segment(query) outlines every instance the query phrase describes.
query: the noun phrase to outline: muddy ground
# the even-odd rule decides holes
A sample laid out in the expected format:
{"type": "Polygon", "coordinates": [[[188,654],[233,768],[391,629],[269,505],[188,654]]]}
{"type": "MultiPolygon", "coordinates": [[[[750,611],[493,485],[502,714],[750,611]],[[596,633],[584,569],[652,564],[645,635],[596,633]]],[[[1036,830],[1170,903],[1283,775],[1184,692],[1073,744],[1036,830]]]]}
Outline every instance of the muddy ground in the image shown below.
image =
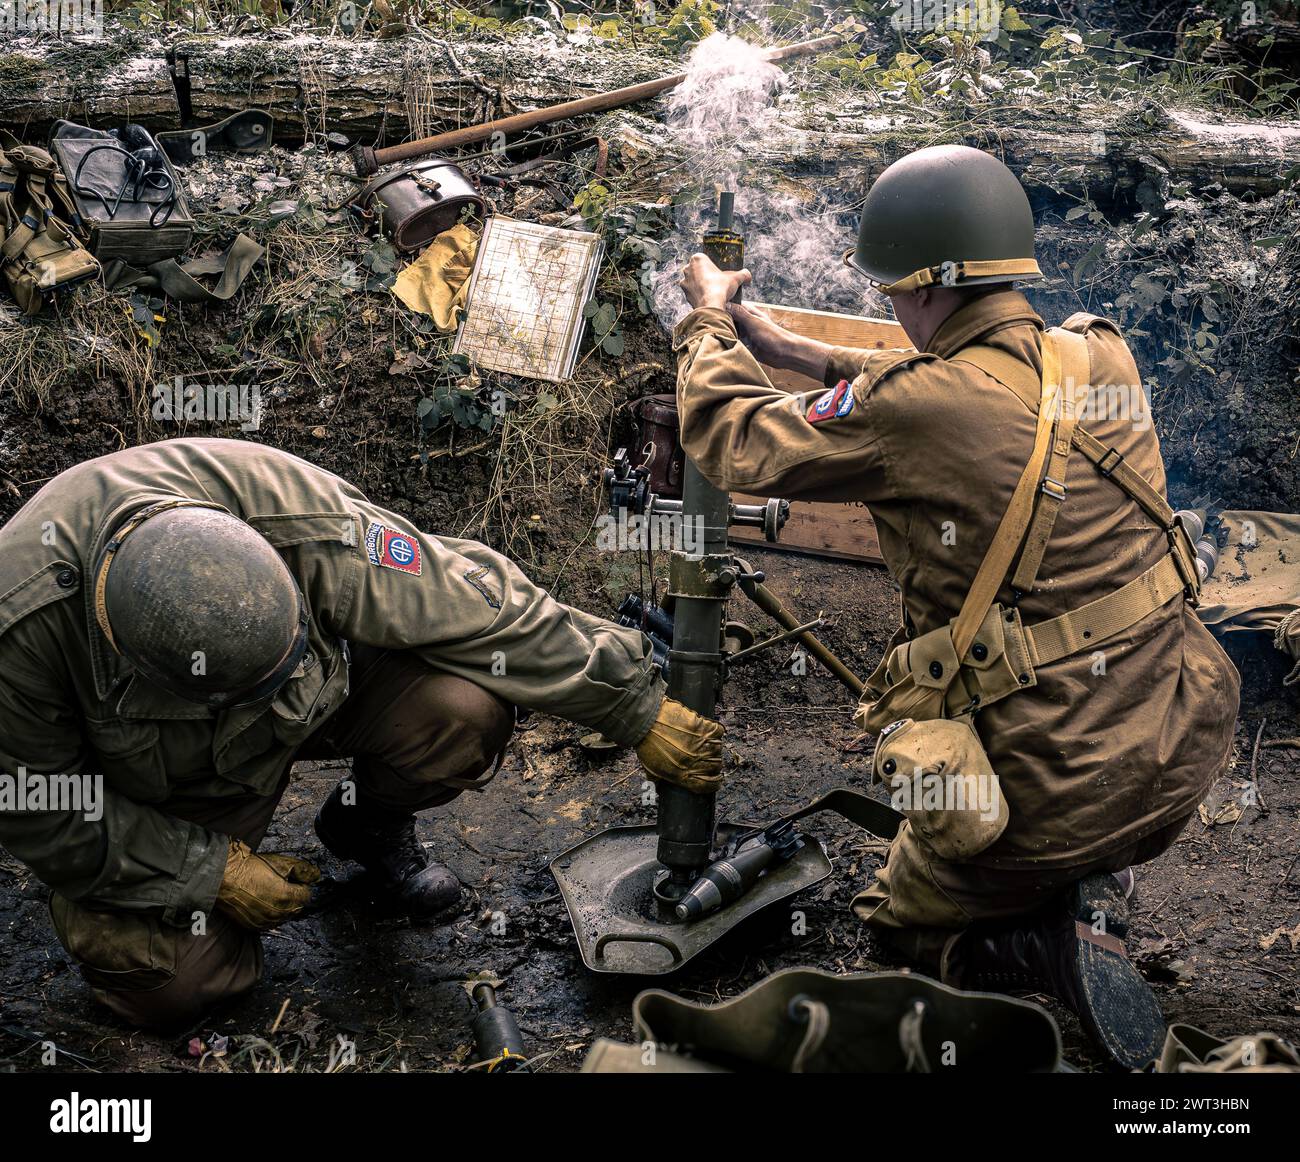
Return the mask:
{"type": "MultiPolygon", "coordinates": [[[[308,914],[266,938],[266,978],[252,994],[184,1033],[165,1038],[129,1031],[96,1005],[48,929],[45,889],[17,863],[0,855],[0,1064],[20,1071],[38,1067],[42,1041],[57,1043],[60,1067],[75,1070],[215,1070],[277,1067],[304,1069],[449,1069],[469,1064],[471,1008],[462,981],[485,970],[505,980],[501,998],[515,1011],[540,1070],[573,1071],[596,1036],[631,1037],[630,1001],[645,985],[665,985],[685,996],[707,1001],[734,995],[775,969],[806,964],[841,972],[877,970],[895,962],[852,918],[848,903],[880,863],[882,845],[842,823],[815,823],[835,866],[831,879],[750,922],[674,976],[652,980],[592,975],[581,963],[548,862],[553,855],[603,827],[652,820],[636,759],[625,751],[604,762],[589,762],[577,745],[580,728],[538,718],[521,731],[500,774],[484,795],[469,794],[421,822],[430,853],[451,865],[467,886],[467,908],[451,925],[425,926],[377,911],[364,879],[323,852],[311,828],[312,816],[343,766],[300,764],[265,845],[319,860],[327,876],[308,914]],[[194,1058],[188,1044],[195,1037],[229,1036],[225,1057],[194,1058]],[[338,1061],[340,1035],[355,1045],[355,1062],[338,1061]],[[805,913],[805,932],[793,935],[793,910],[805,913]]],[[[1295,840],[1300,799],[1297,752],[1264,746],[1256,763],[1260,803],[1235,822],[1209,826],[1195,820],[1167,855],[1141,869],[1132,944],[1166,1015],[1224,1035],[1266,1029],[1299,1038],[1300,881],[1295,840]]],[[[724,716],[733,760],[721,812],[731,819],[761,819],[792,809],[835,785],[867,786],[867,757],[844,749],[853,741],[848,699],[823,671],[796,679],[774,655],[731,685],[724,716]]],[[[824,611],[834,622],[827,639],[860,658],[879,651],[893,623],[895,594],[883,569],[780,554],[754,554],[782,598],[800,612],[824,611]]],[[[1264,741],[1296,733],[1295,695],[1280,688],[1281,657],[1250,648],[1236,655],[1248,679],[1233,764],[1210,798],[1211,806],[1247,779],[1257,729],[1266,722],[1264,741]]],[[[1098,1066],[1072,1015],[1040,996],[1060,1023],[1068,1059],[1084,1069],[1098,1066]]]]}

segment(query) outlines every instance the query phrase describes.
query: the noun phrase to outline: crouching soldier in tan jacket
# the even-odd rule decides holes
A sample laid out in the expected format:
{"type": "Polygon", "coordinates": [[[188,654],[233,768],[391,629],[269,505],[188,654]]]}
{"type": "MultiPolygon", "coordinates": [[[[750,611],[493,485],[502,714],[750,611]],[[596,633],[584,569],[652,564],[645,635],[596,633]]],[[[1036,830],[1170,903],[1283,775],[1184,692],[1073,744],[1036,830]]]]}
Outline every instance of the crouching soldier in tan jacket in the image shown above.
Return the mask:
{"type": "Polygon", "coordinates": [[[277,450],[234,440],[176,440],[135,448],[83,464],[56,477],[0,530],[0,842],[51,888],[53,926],[99,998],[132,1023],[162,1026],[192,1021],[207,1005],[251,988],[262,972],[260,932],[301,912],[319,872],[300,857],[257,851],[297,758],[353,757],[352,774],[329,795],[315,821],[320,840],[336,856],[361,863],[412,915],[444,915],[458,902],[461,886],[448,868],[430,862],[416,836],[414,814],[483,787],[496,771],[520,706],[553,713],[635,746],[652,777],[692,780],[721,770],[721,728],[665,697],[645,637],[553,601],[504,558],[478,543],[428,535],[324,470],[277,450]]]}
{"type": "Polygon", "coordinates": [[[1128,868],[1168,849],[1227,760],[1238,703],[1239,676],[1193,611],[1198,582],[1190,546],[1168,507],[1160,452],[1133,358],[1114,324],[1082,313],[1050,332],[1011,282],[1041,276],[1034,259],[1032,214],[1025,193],[1001,161],[974,149],[946,145],[908,155],[879,176],[865,203],[857,249],[845,258],[883,290],[916,350],[865,352],[801,339],[729,300],[748,273],[724,273],[697,254],[682,282],[693,309],[676,330],[683,443],[703,474],[724,489],[809,500],[866,502],[876,522],[883,555],[902,592],[903,624],[869,686],[858,721],[880,732],[874,769],[898,791],[913,774],[938,777],[946,791],[959,775],[983,772],[999,809],[961,823],[958,806],[910,811],[874,884],[856,898],[854,909],[879,936],[950,982],[969,987],[1047,990],[1070,1005],[1114,1061],[1139,1066],[1160,1051],[1163,1023],[1151,992],[1126,958],[1128,868]],[[823,380],[825,394],[793,395],[772,386],[756,360],[823,380]]]}

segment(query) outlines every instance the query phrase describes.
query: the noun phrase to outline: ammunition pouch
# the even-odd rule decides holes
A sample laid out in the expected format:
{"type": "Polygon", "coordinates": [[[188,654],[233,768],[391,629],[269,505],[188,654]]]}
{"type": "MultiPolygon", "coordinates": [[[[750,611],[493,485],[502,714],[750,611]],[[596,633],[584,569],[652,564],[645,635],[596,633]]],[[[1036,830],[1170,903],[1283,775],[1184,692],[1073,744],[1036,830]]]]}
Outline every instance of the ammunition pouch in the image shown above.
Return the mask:
{"type": "Polygon", "coordinates": [[[1036,683],[1031,650],[1018,610],[997,604],[990,608],[959,664],[952,638],[957,619],[920,637],[893,642],[884,660],[867,680],[867,691],[854,719],[863,730],[879,731],[900,718],[932,719],[969,713],[1001,700],[1013,692],[1031,687],[1036,683]]]}
{"type": "Polygon", "coordinates": [[[917,834],[942,860],[966,860],[987,849],[1004,831],[1010,816],[1001,788],[970,717],[976,710],[1034,683],[1018,611],[991,606],[960,664],[952,636],[957,620],[915,639],[898,640],[869,679],[854,720],[860,728],[879,733],[872,775],[890,788],[893,803],[907,816],[917,834]],[[970,807],[982,798],[996,803],[995,826],[970,807]]]}
{"type": "Polygon", "coordinates": [[[63,177],[51,155],[39,147],[22,145],[10,133],[0,130],[0,268],[11,293],[25,315],[35,316],[54,293],[95,276],[101,270],[97,261],[78,243],[68,222],[75,222],[75,210],[63,177]]]}
{"type": "Polygon", "coordinates": [[[619,1053],[620,1046],[599,1042],[583,1067],[583,1072],[785,1072],[789,1073],[1048,1072],[1063,1070],[1059,1032],[1050,1015],[1036,1004],[999,995],[959,991],[915,973],[833,974],[805,967],[778,971],[740,995],[713,1006],[689,1002],[661,989],[638,994],[633,1006],[635,1037],[641,1044],[619,1053]]]}

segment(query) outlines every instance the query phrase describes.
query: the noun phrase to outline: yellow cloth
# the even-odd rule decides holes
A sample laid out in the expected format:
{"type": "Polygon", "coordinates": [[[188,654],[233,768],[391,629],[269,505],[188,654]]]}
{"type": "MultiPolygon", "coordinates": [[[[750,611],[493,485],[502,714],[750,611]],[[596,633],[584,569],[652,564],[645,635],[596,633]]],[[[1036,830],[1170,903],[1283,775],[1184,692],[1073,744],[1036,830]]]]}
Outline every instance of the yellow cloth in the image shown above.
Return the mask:
{"type": "Polygon", "coordinates": [[[466,302],[469,278],[477,250],[478,236],[467,224],[460,223],[436,237],[418,258],[399,272],[392,291],[410,310],[431,316],[440,331],[449,332],[456,329],[460,310],[466,302]]]}

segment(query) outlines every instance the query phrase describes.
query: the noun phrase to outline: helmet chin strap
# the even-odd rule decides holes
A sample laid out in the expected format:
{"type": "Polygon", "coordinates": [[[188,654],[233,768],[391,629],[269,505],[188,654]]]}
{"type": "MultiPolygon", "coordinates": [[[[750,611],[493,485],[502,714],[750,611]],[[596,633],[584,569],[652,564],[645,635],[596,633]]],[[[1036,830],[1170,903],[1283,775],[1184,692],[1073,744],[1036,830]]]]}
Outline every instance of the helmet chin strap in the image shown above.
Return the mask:
{"type": "MultiPolygon", "coordinates": [[[[1020,259],[955,261],[921,269],[895,282],[884,284],[872,279],[884,295],[899,295],[930,286],[960,286],[969,279],[997,277],[1012,279],[1035,279],[1044,277],[1034,258],[1020,259]]],[[[844,262],[865,275],[871,277],[854,259],[855,250],[847,250],[844,255],[844,262]]]]}

